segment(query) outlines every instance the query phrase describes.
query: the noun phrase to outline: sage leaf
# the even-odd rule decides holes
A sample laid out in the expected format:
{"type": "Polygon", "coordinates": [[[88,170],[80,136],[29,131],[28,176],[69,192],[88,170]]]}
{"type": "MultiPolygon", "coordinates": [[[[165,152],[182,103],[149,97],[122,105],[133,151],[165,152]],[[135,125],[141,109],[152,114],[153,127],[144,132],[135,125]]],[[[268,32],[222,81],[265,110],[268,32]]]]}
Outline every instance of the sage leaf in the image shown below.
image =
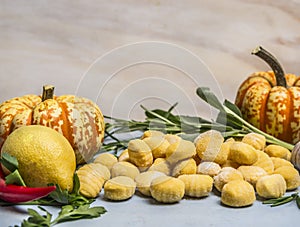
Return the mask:
{"type": "Polygon", "coordinates": [[[199,97],[207,103],[219,110],[225,112],[225,110],[222,104],[218,99],[213,92],[212,93],[208,87],[200,87],[198,88],[197,88],[196,92],[199,97]]]}

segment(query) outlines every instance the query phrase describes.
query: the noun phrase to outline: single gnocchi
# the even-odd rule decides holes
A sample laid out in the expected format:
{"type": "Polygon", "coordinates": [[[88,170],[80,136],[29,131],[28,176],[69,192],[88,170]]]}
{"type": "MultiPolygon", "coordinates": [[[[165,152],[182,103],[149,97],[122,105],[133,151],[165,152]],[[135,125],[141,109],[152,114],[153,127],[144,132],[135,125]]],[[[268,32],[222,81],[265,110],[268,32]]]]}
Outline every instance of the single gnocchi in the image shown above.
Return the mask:
{"type": "Polygon", "coordinates": [[[242,207],[252,205],[256,199],[255,192],[255,191],[252,185],[246,181],[242,180],[233,180],[235,181],[231,181],[224,185],[221,195],[221,202],[226,205],[228,206],[235,207],[242,207]]]}
{"type": "Polygon", "coordinates": [[[242,138],[242,142],[243,142],[250,145],[256,149],[259,150],[264,150],[264,149],[266,145],[266,138],[262,135],[255,133],[252,132],[247,134],[242,138]]]}
{"type": "Polygon", "coordinates": [[[186,175],[181,175],[177,178],[185,183],[185,195],[192,197],[196,197],[198,198],[208,196],[211,191],[212,191],[213,185],[213,178],[207,175],[193,174],[184,174],[186,175]]]}
{"type": "Polygon", "coordinates": [[[149,146],[144,142],[145,141],[140,139],[137,139],[129,141],[128,146],[128,153],[130,162],[131,162],[137,166],[140,167],[149,167],[153,162],[153,157],[152,152],[149,146]]]}
{"type": "Polygon", "coordinates": [[[251,145],[241,142],[233,142],[230,147],[229,159],[240,164],[241,165],[251,165],[257,161],[258,159],[258,155],[256,151],[251,145]]]}
{"type": "Polygon", "coordinates": [[[118,161],[117,157],[112,154],[108,153],[102,153],[100,154],[95,158],[94,163],[99,163],[105,166],[110,170],[111,170],[113,165],[118,162],[118,161]]]}
{"type": "MultiPolygon", "coordinates": [[[[222,145],[224,141],[224,138],[220,132],[215,130],[210,130],[208,131],[200,134],[194,141],[194,143],[196,147],[196,151],[201,160],[206,161],[214,161],[217,157],[221,150],[222,145]]],[[[221,156],[222,153],[219,155],[221,156]]],[[[224,150],[224,151],[228,152],[225,150],[224,150]]]]}
{"type": "Polygon", "coordinates": [[[262,168],[258,166],[240,166],[237,170],[241,172],[244,178],[244,180],[248,182],[255,187],[257,180],[261,177],[267,175],[267,172],[262,168]]]}
{"type": "Polygon", "coordinates": [[[275,157],[280,158],[287,160],[289,160],[290,156],[290,151],[288,149],[278,145],[271,144],[266,147],[264,151],[271,157],[275,157]]]}
{"type": "Polygon", "coordinates": [[[104,197],[110,200],[116,201],[125,200],[130,198],[134,195],[136,188],[136,184],[134,180],[132,178],[124,176],[119,176],[111,179],[107,181],[104,185],[104,197]]]}
{"type": "Polygon", "coordinates": [[[138,168],[130,162],[122,161],[113,165],[112,169],[111,170],[111,177],[124,176],[131,177],[129,178],[135,179],[135,178],[140,172],[138,168]]]}
{"type": "Polygon", "coordinates": [[[279,174],[274,174],[270,175],[267,175],[260,178],[258,180],[256,184],[256,190],[259,196],[269,199],[274,198],[279,198],[283,196],[286,192],[286,188],[287,190],[285,179],[279,174]]]}
{"type": "Polygon", "coordinates": [[[204,161],[206,162],[202,162],[198,165],[197,169],[197,173],[200,174],[208,175],[212,177],[217,175],[221,170],[221,169],[220,165],[214,162],[210,162],[206,161],[208,162],[204,161]]]}
{"type": "Polygon", "coordinates": [[[97,163],[88,163],[90,164],[86,164],[81,167],[76,171],[80,184],[79,192],[84,196],[89,198],[93,198],[97,197],[99,193],[100,193],[104,183],[110,178],[110,173],[109,169],[105,166],[101,164],[97,163]]]}
{"type": "Polygon", "coordinates": [[[185,187],[184,182],[176,178],[168,176],[162,176],[155,179],[151,182],[150,189],[151,194],[154,199],[159,202],[166,203],[174,203],[178,202],[183,198],[185,191],[185,187]]]}

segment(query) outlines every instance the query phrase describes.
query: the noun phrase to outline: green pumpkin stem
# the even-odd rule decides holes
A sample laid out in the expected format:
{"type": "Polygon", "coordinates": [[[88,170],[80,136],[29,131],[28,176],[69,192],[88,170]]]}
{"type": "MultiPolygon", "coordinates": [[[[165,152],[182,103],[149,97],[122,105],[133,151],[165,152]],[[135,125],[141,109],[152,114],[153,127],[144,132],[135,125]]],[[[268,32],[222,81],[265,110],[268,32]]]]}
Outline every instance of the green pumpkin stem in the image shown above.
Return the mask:
{"type": "Polygon", "coordinates": [[[44,101],[48,99],[53,99],[54,95],[54,86],[50,85],[45,85],[43,86],[42,101],[44,101]]]}
{"type": "Polygon", "coordinates": [[[285,75],[284,71],[282,67],[275,57],[270,53],[266,50],[260,46],[257,46],[251,53],[259,57],[267,63],[272,69],[275,75],[277,83],[277,86],[280,86],[287,87],[286,78],[285,80],[285,75]]]}

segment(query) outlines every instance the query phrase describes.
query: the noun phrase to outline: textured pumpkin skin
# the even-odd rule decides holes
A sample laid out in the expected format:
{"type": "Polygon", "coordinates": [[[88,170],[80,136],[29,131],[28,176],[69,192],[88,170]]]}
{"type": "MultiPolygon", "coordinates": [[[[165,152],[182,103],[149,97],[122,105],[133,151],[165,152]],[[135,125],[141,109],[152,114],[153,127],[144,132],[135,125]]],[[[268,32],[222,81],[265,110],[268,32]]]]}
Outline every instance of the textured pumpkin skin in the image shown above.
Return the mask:
{"type": "Polygon", "coordinates": [[[248,77],[241,85],[238,90],[235,103],[241,111],[243,118],[256,127],[267,133],[287,142],[295,144],[300,140],[300,78],[293,74],[285,74],[286,81],[288,86],[286,88],[282,86],[276,86],[276,78],[273,72],[257,72],[248,77]]]}
{"type": "Polygon", "coordinates": [[[59,96],[43,101],[40,96],[34,95],[25,95],[25,96],[13,98],[4,102],[0,105],[0,148],[9,134],[16,129],[25,125],[43,125],[54,129],[64,135],[68,140],[72,146],[76,155],[76,161],[78,165],[86,162],[92,158],[95,153],[99,150],[103,141],[105,125],[103,116],[98,106],[90,100],[72,95],[59,96]]]}

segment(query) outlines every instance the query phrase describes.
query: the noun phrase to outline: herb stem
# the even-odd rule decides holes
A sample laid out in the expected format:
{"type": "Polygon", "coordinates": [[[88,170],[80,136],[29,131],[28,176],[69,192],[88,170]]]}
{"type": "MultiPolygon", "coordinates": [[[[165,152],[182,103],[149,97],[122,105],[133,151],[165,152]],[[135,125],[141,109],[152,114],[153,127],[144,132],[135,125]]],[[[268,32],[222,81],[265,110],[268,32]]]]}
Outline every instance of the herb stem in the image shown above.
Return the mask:
{"type": "Polygon", "coordinates": [[[282,146],[287,148],[287,149],[291,150],[295,147],[293,145],[280,140],[260,130],[254,126],[247,122],[247,121],[240,117],[235,113],[228,108],[229,107],[224,106],[225,111],[235,117],[239,119],[240,123],[241,122],[248,128],[252,131],[260,134],[266,137],[267,141],[273,143],[275,143],[282,146]]]}

